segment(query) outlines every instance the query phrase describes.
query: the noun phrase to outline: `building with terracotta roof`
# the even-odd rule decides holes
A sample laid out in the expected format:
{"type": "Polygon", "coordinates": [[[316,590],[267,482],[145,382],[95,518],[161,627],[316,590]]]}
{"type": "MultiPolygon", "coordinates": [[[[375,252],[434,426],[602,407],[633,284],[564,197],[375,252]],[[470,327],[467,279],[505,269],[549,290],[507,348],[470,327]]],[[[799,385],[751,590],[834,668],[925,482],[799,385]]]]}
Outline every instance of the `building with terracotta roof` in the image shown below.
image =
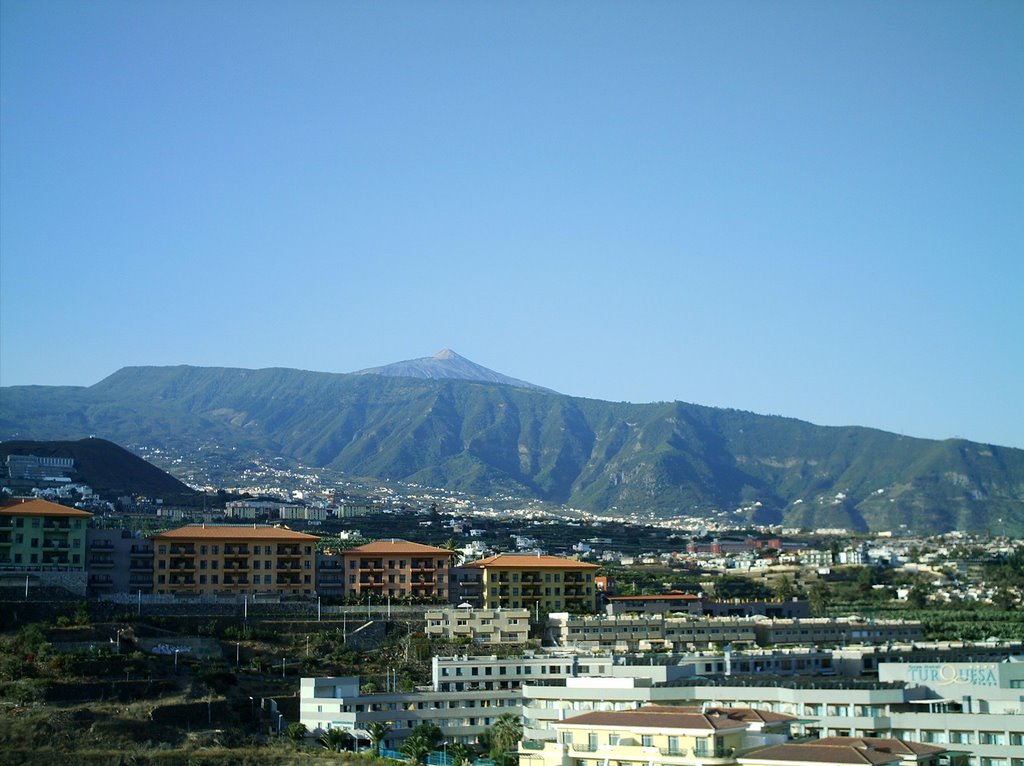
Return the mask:
{"type": "Polygon", "coordinates": [[[841,766],[850,765],[885,766],[901,763],[901,758],[895,754],[854,747],[850,745],[822,745],[816,742],[806,743],[785,743],[774,745],[745,754],[737,758],[736,762],[744,766],[841,766]]]}
{"type": "Polygon", "coordinates": [[[0,568],[19,570],[38,570],[85,571],[86,566],[85,551],[86,530],[91,513],[39,499],[7,501],[0,509],[0,568]]]}
{"type": "Polygon", "coordinates": [[[554,724],[556,741],[539,742],[523,741],[519,751],[520,763],[524,766],[589,766],[593,764],[658,764],[662,766],[693,766],[697,764],[736,764],[735,753],[743,749],[747,741],[749,725],[742,716],[734,713],[701,711],[693,709],[656,706],[634,710],[590,712],[568,718],[554,724]]]}
{"type": "Polygon", "coordinates": [[[746,766],[830,766],[834,764],[869,764],[873,766],[881,766],[887,764],[916,764],[920,766],[941,766],[967,763],[967,754],[950,750],[944,747],[892,738],[870,738],[830,737],[823,739],[801,743],[783,743],[752,751],[737,758],[737,762],[746,766]]]}
{"type": "Polygon", "coordinates": [[[592,613],[596,611],[596,590],[593,573],[600,568],[596,565],[582,561],[551,556],[510,554],[503,553],[462,565],[462,570],[475,569],[481,571],[482,606],[487,609],[525,608],[537,612],[561,612],[592,613]]]}
{"type": "Polygon", "coordinates": [[[318,537],[282,528],[233,525],[202,525],[182,527],[153,536],[154,559],[153,592],[159,594],[203,595],[276,594],[313,596],[316,591],[316,545],[318,537]]]}
{"type": "Polygon", "coordinates": [[[449,596],[450,572],[455,552],[446,549],[398,539],[371,542],[342,552],[344,572],[344,592],[361,597],[368,593],[380,598],[406,598],[447,601],[449,596]]]}

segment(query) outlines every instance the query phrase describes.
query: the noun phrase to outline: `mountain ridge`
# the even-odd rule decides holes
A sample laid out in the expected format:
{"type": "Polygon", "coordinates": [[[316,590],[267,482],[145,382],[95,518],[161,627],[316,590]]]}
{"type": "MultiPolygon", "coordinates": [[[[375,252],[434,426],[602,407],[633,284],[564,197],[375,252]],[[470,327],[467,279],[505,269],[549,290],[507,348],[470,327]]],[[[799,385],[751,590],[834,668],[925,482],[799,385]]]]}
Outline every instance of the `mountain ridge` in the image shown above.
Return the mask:
{"type": "Polygon", "coordinates": [[[718,516],[797,526],[863,529],[982,530],[1002,519],[1001,528],[1024,531],[1024,450],[955,440],[933,441],[856,426],[816,426],[796,419],[676,402],[640,404],[606,402],[488,382],[312,372],[282,368],[259,369],[180,367],[125,367],[91,387],[9,387],[0,399],[0,438],[65,439],[94,433],[122,444],[157,446],[181,453],[223,444],[239,455],[276,455],[355,476],[388,478],[480,494],[512,493],[599,512],[665,517],[718,516]]]}

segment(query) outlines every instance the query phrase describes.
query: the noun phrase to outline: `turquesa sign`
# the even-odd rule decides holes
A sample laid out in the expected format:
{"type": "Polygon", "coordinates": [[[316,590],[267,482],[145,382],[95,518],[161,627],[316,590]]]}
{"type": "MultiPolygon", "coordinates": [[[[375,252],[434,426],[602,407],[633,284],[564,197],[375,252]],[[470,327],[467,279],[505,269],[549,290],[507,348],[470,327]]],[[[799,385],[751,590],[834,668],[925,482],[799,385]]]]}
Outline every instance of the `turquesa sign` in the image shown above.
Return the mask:
{"type": "Polygon", "coordinates": [[[926,684],[932,686],[948,686],[953,684],[980,687],[999,687],[999,678],[994,664],[938,663],[926,663],[924,664],[908,664],[907,669],[907,680],[912,683],[926,684]]]}

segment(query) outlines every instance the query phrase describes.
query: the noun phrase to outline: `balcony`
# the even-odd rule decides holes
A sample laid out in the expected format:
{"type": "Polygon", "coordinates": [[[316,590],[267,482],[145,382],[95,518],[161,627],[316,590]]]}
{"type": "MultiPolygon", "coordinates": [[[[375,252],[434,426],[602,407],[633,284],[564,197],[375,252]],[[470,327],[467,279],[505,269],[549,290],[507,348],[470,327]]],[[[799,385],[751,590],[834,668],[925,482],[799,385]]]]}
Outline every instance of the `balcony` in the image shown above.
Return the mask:
{"type": "Polygon", "coordinates": [[[299,546],[295,546],[277,545],[277,556],[286,556],[295,557],[301,555],[299,546]]]}
{"type": "Polygon", "coordinates": [[[659,752],[662,756],[679,757],[686,757],[689,753],[688,748],[659,748],[659,752]]]}
{"type": "Polygon", "coordinates": [[[13,541],[12,535],[9,533],[0,534],[0,545],[11,545],[13,541]]]}
{"type": "Polygon", "coordinates": [[[43,540],[42,547],[44,549],[69,549],[69,542],[47,538],[43,540]]]}
{"type": "Polygon", "coordinates": [[[598,749],[598,745],[594,744],[585,744],[581,743],[579,744],[572,744],[571,747],[572,751],[576,752],[587,753],[595,753],[598,749]]]}
{"type": "Polygon", "coordinates": [[[152,547],[146,546],[132,545],[129,553],[133,556],[146,556],[151,557],[154,553],[152,547]]]}
{"type": "Polygon", "coordinates": [[[170,550],[170,555],[182,555],[195,556],[195,548],[191,545],[186,546],[182,545],[171,545],[170,550]]]}
{"type": "Polygon", "coordinates": [[[67,531],[71,529],[70,521],[66,520],[59,521],[48,519],[44,520],[43,527],[44,529],[61,531],[67,531]]]}
{"type": "Polygon", "coordinates": [[[95,540],[89,543],[90,550],[107,550],[112,551],[114,547],[113,543],[107,540],[95,540]]]}
{"type": "Polygon", "coordinates": [[[177,560],[170,560],[169,569],[173,571],[193,571],[196,569],[194,561],[189,559],[181,559],[177,560]]]}
{"type": "Polygon", "coordinates": [[[109,568],[114,566],[114,562],[112,558],[104,557],[95,557],[89,559],[88,566],[91,568],[109,568]]]}
{"type": "Polygon", "coordinates": [[[234,545],[226,544],[224,547],[224,554],[226,557],[237,556],[249,556],[250,552],[247,545],[234,545]]]}
{"type": "Polygon", "coordinates": [[[225,575],[223,581],[225,585],[247,585],[251,582],[247,576],[238,576],[234,577],[225,575]]]}
{"type": "Polygon", "coordinates": [[[223,566],[223,570],[234,571],[247,571],[251,568],[248,561],[240,561],[238,562],[226,561],[223,566]]]}

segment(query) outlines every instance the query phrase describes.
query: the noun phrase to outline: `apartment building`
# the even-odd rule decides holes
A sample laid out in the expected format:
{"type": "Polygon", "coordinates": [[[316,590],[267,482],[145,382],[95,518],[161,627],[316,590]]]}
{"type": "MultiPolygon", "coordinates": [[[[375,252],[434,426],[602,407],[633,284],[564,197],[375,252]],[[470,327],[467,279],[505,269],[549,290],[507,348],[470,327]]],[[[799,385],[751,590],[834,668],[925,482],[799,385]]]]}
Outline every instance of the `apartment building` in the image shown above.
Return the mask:
{"type": "Polygon", "coordinates": [[[391,729],[384,743],[387,749],[396,749],[419,723],[432,723],[438,726],[448,741],[472,743],[505,712],[521,716],[522,710],[518,689],[463,689],[457,692],[430,690],[411,692],[388,691],[362,694],[359,677],[326,677],[322,678],[302,678],[300,684],[300,720],[314,736],[332,728],[345,730],[358,739],[369,739],[365,729],[373,721],[386,723],[391,729]]]}
{"type": "Polygon", "coordinates": [[[549,614],[547,626],[547,637],[564,647],[597,648],[626,652],[666,649],[674,651],[684,651],[689,647],[716,645],[752,645],[756,642],[754,620],[730,618],[712,619],[696,617],[653,615],[579,616],[562,613],[549,614]]]}
{"type": "Polygon", "coordinates": [[[722,601],[696,594],[674,593],[655,595],[610,596],[606,600],[606,610],[609,615],[630,613],[649,614],[659,614],[681,612],[697,616],[736,617],[765,616],[772,618],[810,618],[809,601],[800,599],[782,600],[751,600],[733,599],[722,601]]]}
{"type": "Polygon", "coordinates": [[[86,571],[86,529],[93,514],[40,499],[9,501],[0,507],[0,568],[17,570],[86,571]]]}
{"type": "Polygon", "coordinates": [[[780,619],[758,621],[755,625],[756,642],[762,646],[787,645],[813,645],[882,644],[893,642],[913,642],[923,638],[923,625],[918,621],[826,618],[780,619]]]}
{"type": "Polygon", "coordinates": [[[248,595],[269,593],[314,596],[316,585],[316,536],[276,527],[229,525],[219,526],[200,525],[182,527],[151,537],[154,549],[154,592],[158,594],[202,595],[248,595]]]}
{"type": "Polygon", "coordinates": [[[756,709],[795,716],[794,729],[799,737],[893,738],[940,747],[945,751],[926,754],[940,764],[968,764],[972,766],[1024,766],[1024,663],[1009,657],[999,662],[881,662],[877,681],[809,676],[782,678],[757,674],[714,679],[694,678],[673,684],[639,678],[568,677],[562,685],[549,682],[522,685],[525,735],[528,739],[553,740],[558,721],[584,712],[629,710],[648,704],[756,709]]]}
{"type": "Polygon", "coordinates": [[[454,639],[463,638],[479,644],[523,644],[529,639],[530,613],[527,609],[477,609],[469,607],[450,607],[442,609],[429,610],[425,613],[426,633],[429,637],[454,639]]]}
{"type": "Polygon", "coordinates": [[[88,587],[90,595],[102,595],[110,593],[152,593],[153,583],[153,562],[154,552],[152,542],[142,537],[141,533],[118,529],[90,529],[86,532],[87,554],[88,587]]]}
{"type": "Polygon", "coordinates": [[[448,602],[451,564],[456,553],[447,549],[396,539],[372,542],[340,553],[345,573],[344,593],[360,596],[371,594],[378,597],[403,597],[427,600],[435,599],[448,602]]]}
{"type": "Polygon", "coordinates": [[[518,755],[523,766],[598,766],[612,763],[634,765],[657,763],[661,766],[709,766],[713,764],[736,764],[734,754],[744,748],[749,726],[742,716],[719,711],[713,712],[657,706],[650,706],[635,710],[585,713],[567,718],[554,724],[555,740],[542,742],[522,741],[518,755]]]}
{"type": "Polygon", "coordinates": [[[599,566],[585,562],[552,556],[510,554],[502,553],[462,565],[463,570],[475,569],[481,571],[482,607],[489,609],[525,608],[535,613],[535,619],[540,613],[559,612],[596,613],[596,589],[593,575],[599,566]]]}

